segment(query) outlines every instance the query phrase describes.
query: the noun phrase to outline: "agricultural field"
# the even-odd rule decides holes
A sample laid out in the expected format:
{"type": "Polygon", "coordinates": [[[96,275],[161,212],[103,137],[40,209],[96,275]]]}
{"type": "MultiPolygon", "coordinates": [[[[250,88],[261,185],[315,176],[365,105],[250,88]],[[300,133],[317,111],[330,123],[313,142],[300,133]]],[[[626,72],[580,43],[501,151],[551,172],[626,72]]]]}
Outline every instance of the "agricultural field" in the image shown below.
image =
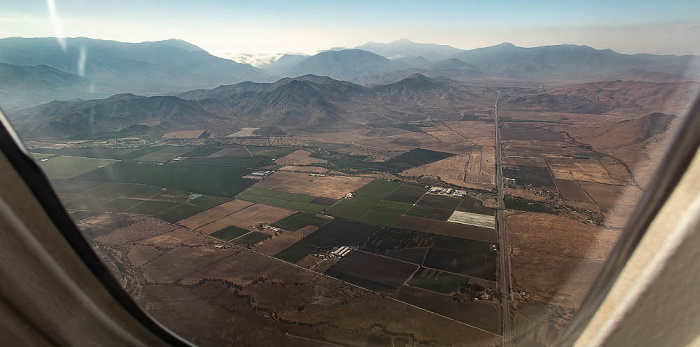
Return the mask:
{"type": "Polygon", "coordinates": [[[37,148],[33,151],[43,154],[49,154],[71,156],[95,158],[126,160],[131,160],[140,157],[149,153],[157,151],[163,148],[162,146],[157,146],[137,148],[115,148],[95,146],[96,147],[82,148],[37,148]]]}
{"type": "Polygon", "coordinates": [[[254,188],[274,190],[282,192],[301,194],[338,200],[347,194],[360,188],[372,180],[362,177],[340,176],[334,176],[330,175],[324,176],[312,176],[307,173],[295,172],[282,172],[278,171],[267,177],[253,186],[254,188]]]}
{"type": "Polygon", "coordinates": [[[245,247],[250,247],[259,243],[263,242],[271,237],[269,234],[258,232],[253,231],[246,234],[233,240],[234,243],[245,247]]]}
{"type": "Polygon", "coordinates": [[[159,163],[137,162],[127,161],[129,162],[120,162],[75,177],[82,180],[122,182],[129,183],[138,183],[175,189],[209,195],[227,197],[233,197],[257,181],[241,177],[251,172],[247,169],[230,167],[214,166],[191,165],[176,163],[159,163]]]}
{"type": "Polygon", "coordinates": [[[321,159],[327,160],[329,169],[350,173],[365,173],[375,171],[383,172],[398,173],[412,168],[421,166],[445,159],[453,156],[455,154],[428,149],[416,148],[384,161],[374,161],[370,156],[364,155],[352,155],[337,153],[318,157],[321,159]]]}
{"type": "Polygon", "coordinates": [[[281,208],[262,204],[253,204],[214,220],[210,220],[205,224],[195,229],[197,231],[206,234],[211,234],[223,228],[230,226],[234,226],[245,229],[251,230],[261,224],[269,224],[294,214],[291,210],[281,208]]]}
{"type": "Polygon", "coordinates": [[[119,162],[117,160],[69,156],[62,155],[39,162],[39,165],[44,171],[50,179],[70,179],[103,167],[107,167],[119,162]]]}
{"type": "Polygon", "coordinates": [[[167,146],[151,153],[149,153],[134,159],[138,161],[153,162],[167,162],[175,158],[182,156],[196,149],[193,147],[175,147],[167,146]]]}
{"type": "Polygon", "coordinates": [[[309,226],[317,226],[319,227],[329,222],[330,218],[324,216],[316,215],[310,213],[300,212],[296,213],[283,219],[279,220],[272,224],[272,226],[276,227],[290,231],[296,231],[304,227],[309,226]]]}
{"type": "Polygon", "coordinates": [[[455,292],[469,281],[469,277],[467,277],[450,273],[427,268],[421,268],[419,272],[411,278],[411,280],[407,283],[411,286],[420,288],[443,294],[451,294],[455,292]]]}
{"type": "Polygon", "coordinates": [[[341,259],[338,263],[327,271],[326,274],[369,289],[381,291],[387,291],[398,290],[418,268],[416,265],[393,259],[359,251],[354,251],[341,259]]]}
{"type": "Polygon", "coordinates": [[[297,165],[302,166],[306,165],[323,164],[327,163],[327,161],[322,159],[311,157],[309,156],[313,153],[303,150],[297,150],[289,154],[276,160],[276,164],[281,165],[297,165]]]}
{"type": "Polygon", "coordinates": [[[274,206],[303,211],[314,212],[320,212],[326,209],[327,205],[322,205],[311,203],[317,198],[309,195],[282,192],[271,190],[267,190],[255,188],[252,188],[237,195],[236,198],[242,200],[274,206]]]}
{"type": "Polygon", "coordinates": [[[490,189],[494,187],[495,181],[495,153],[493,147],[472,147],[465,153],[459,154],[452,157],[403,171],[401,175],[412,177],[427,177],[459,187],[479,189],[490,189]]]}

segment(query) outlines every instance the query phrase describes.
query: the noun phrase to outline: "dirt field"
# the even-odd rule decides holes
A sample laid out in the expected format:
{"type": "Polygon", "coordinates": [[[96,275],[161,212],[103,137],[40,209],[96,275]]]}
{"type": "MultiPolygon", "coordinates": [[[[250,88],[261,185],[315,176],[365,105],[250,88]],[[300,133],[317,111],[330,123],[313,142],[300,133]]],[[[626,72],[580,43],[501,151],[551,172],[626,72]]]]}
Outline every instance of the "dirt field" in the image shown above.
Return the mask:
{"type": "Polygon", "coordinates": [[[253,204],[212,222],[195,229],[199,232],[210,234],[229,226],[236,226],[241,228],[250,230],[254,227],[261,223],[265,224],[269,224],[293,214],[293,211],[277,207],[260,204],[253,204]]]}
{"type": "Polygon", "coordinates": [[[171,132],[164,134],[162,138],[167,139],[194,139],[199,138],[199,136],[205,131],[203,130],[193,130],[191,131],[179,131],[171,132]]]}
{"type": "MultiPolygon", "coordinates": [[[[235,340],[236,344],[249,345],[264,338],[267,343],[289,346],[306,345],[315,340],[339,344],[371,344],[375,341],[398,341],[409,344],[452,345],[500,346],[500,337],[368,292],[251,252],[225,252],[225,258],[201,269],[180,282],[186,286],[153,285],[149,275],[140,301],[147,312],[185,337],[196,336],[199,344],[211,343],[226,344],[235,340]],[[185,313],[190,319],[176,319],[185,313]],[[296,283],[292,287],[284,283],[296,283]],[[203,341],[202,336],[211,336],[203,341]]],[[[183,257],[189,257],[200,250],[182,253],[183,257]]],[[[211,262],[214,256],[206,255],[211,262]]],[[[179,276],[173,273],[168,279],[179,276]]]]}
{"type": "Polygon", "coordinates": [[[303,150],[297,150],[281,158],[276,160],[276,164],[283,165],[305,165],[320,164],[328,162],[322,159],[314,158],[310,157],[310,152],[303,150]]]}
{"type": "Polygon", "coordinates": [[[418,177],[425,176],[434,178],[453,185],[467,188],[490,189],[494,186],[495,180],[495,159],[494,148],[490,147],[473,147],[469,152],[428,164],[407,170],[401,173],[402,175],[418,177]]]}
{"type": "Polygon", "coordinates": [[[586,192],[580,185],[577,181],[571,180],[567,180],[555,179],[555,183],[559,192],[565,200],[571,200],[580,202],[593,203],[591,199],[588,196],[586,192]]]}
{"type": "Polygon", "coordinates": [[[525,290],[530,300],[567,307],[574,309],[579,306],[593,282],[619,235],[619,231],[598,228],[594,226],[577,222],[566,217],[537,213],[522,213],[506,216],[506,227],[513,250],[511,258],[515,291],[525,290]]]}
{"type": "Polygon", "coordinates": [[[312,196],[340,199],[349,192],[355,191],[371,181],[371,179],[359,177],[341,176],[311,176],[307,173],[287,172],[276,172],[269,176],[254,185],[253,188],[270,189],[284,192],[305,194],[312,196]]]}
{"type": "Polygon", "coordinates": [[[584,181],[591,182],[595,182],[613,185],[621,185],[627,183],[619,178],[616,178],[620,176],[613,177],[605,167],[615,167],[614,163],[609,163],[609,165],[605,166],[595,159],[564,159],[560,160],[549,160],[549,166],[553,174],[555,179],[584,181]]]}
{"type": "Polygon", "coordinates": [[[252,203],[241,200],[233,200],[208,210],[182,220],[177,223],[191,229],[196,229],[204,225],[224,217],[230,214],[252,205],[252,203]]]}
{"type": "Polygon", "coordinates": [[[479,146],[493,148],[495,144],[494,124],[490,122],[474,121],[449,121],[444,123],[454,131],[466,138],[472,143],[479,146]]]}
{"type": "Polygon", "coordinates": [[[142,245],[134,245],[129,251],[127,256],[132,265],[139,267],[145,264],[151,260],[155,258],[161,254],[155,247],[142,245]]]}
{"type": "Polygon", "coordinates": [[[106,235],[95,238],[98,242],[109,245],[121,244],[128,243],[148,238],[157,235],[169,232],[175,229],[177,227],[172,225],[150,217],[140,217],[134,218],[136,222],[125,227],[117,229],[106,235]]]}
{"type": "Polygon", "coordinates": [[[612,186],[599,183],[581,182],[581,185],[599,207],[605,218],[605,225],[614,228],[623,228],[634,211],[638,202],[641,198],[643,193],[639,188],[631,186],[612,186]]]}
{"type": "Polygon", "coordinates": [[[222,245],[222,242],[213,238],[182,228],[178,228],[170,232],[162,234],[146,239],[137,242],[137,244],[144,245],[156,246],[160,248],[172,248],[178,246],[189,246],[218,245],[222,245]]]}
{"type": "Polygon", "coordinates": [[[321,167],[307,166],[299,166],[287,165],[277,170],[280,171],[303,172],[318,173],[329,173],[329,170],[321,167]]]}
{"type": "Polygon", "coordinates": [[[254,250],[271,256],[287,248],[298,241],[316,231],[319,227],[310,225],[293,232],[287,231],[282,232],[275,236],[254,247],[254,250]]]}

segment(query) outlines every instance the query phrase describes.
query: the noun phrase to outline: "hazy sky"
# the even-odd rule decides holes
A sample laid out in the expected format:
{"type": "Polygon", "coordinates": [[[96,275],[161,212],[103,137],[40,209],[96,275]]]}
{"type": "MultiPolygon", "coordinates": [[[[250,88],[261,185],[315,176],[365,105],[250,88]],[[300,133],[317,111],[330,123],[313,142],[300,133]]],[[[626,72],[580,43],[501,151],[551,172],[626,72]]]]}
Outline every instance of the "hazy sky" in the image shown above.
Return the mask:
{"type": "Polygon", "coordinates": [[[7,4],[4,0],[0,14],[0,37],[80,36],[134,42],[179,38],[195,44],[218,56],[231,56],[242,53],[315,52],[337,46],[354,47],[369,41],[386,42],[407,38],[417,42],[434,42],[466,49],[488,46],[507,41],[525,47],[563,43],[584,44],[599,48],[609,48],[624,53],[697,54],[700,34],[700,1],[616,1],[612,0],[548,1],[415,1],[411,0],[389,1],[370,0],[336,1],[251,0],[245,1],[217,0],[147,0],[90,1],[62,0],[36,1],[22,0],[7,4]],[[54,1],[56,16],[51,18],[49,9],[54,1]]]}

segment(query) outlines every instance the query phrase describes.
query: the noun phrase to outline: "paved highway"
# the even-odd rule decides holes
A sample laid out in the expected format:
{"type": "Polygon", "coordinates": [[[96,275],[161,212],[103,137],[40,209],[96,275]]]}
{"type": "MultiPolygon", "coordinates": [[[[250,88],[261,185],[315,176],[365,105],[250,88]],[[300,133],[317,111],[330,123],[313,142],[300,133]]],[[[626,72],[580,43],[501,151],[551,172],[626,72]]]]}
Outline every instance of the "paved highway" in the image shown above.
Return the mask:
{"type": "Polygon", "coordinates": [[[505,211],[504,199],[503,176],[502,171],[500,135],[499,127],[498,108],[498,102],[501,94],[498,90],[498,94],[494,107],[495,138],[496,154],[496,181],[498,198],[497,223],[497,227],[499,243],[499,258],[500,280],[503,297],[501,303],[501,312],[504,346],[506,347],[512,345],[512,334],[510,310],[511,290],[509,261],[508,260],[508,251],[504,218],[504,209],[505,211]]]}

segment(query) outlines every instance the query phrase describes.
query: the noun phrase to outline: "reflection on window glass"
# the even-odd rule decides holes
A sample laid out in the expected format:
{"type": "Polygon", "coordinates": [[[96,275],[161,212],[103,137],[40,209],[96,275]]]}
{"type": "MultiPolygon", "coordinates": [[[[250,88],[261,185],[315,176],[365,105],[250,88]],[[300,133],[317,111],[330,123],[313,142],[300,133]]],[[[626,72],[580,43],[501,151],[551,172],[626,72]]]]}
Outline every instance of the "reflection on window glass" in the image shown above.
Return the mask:
{"type": "MultiPolygon", "coordinates": [[[[151,316],[189,340],[202,345],[375,345],[379,346],[512,345],[552,346],[576,313],[650,181],[698,88],[698,57],[694,55],[697,26],[682,26],[684,11],[669,5],[668,13],[653,12],[640,4],[624,23],[591,21],[591,12],[619,11],[603,4],[559,4],[535,14],[519,5],[505,11],[483,3],[479,18],[461,3],[450,10],[406,3],[406,17],[381,5],[330,4],[326,9],[279,6],[302,21],[280,23],[260,8],[207,3],[195,9],[188,3],[150,23],[133,24],[141,33],[128,37],[114,34],[128,16],[121,10],[104,14],[104,28],[88,30],[84,10],[50,2],[52,32],[20,26],[13,38],[0,39],[0,75],[4,77],[0,103],[85,237],[134,299],[151,316]],[[221,26],[237,19],[223,16],[239,11],[261,22],[240,24],[246,33],[268,26],[260,35],[221,35],[221,26]],[[185,24],[164,25],[190,13],[197,28],[184,30],[185,24]],[[540,20],[560,16],[568,20],[545,30],[540,20]],[[173,32],[189,39],[152,41],[152,37],[172,37],[173,32]],[[95,38],[62,38],[61,25],[73,35],[95,38]],[[368,26],[349,36],[351,24],[368,26]],[[362,11],[368,23],[350,21],[362,11]],[[310,18],[337,17],[337,24],[310,18]],[[407,25],[421,17],[424,27],[407,25]],[[412,42],[403,36],[443,45],[412,42]]],[[[12,13],[45,16],[46,9],[18,8],[12,13]]],[[[159,13],[157,8],[145,7],[143,14],[159,13]]]]}

